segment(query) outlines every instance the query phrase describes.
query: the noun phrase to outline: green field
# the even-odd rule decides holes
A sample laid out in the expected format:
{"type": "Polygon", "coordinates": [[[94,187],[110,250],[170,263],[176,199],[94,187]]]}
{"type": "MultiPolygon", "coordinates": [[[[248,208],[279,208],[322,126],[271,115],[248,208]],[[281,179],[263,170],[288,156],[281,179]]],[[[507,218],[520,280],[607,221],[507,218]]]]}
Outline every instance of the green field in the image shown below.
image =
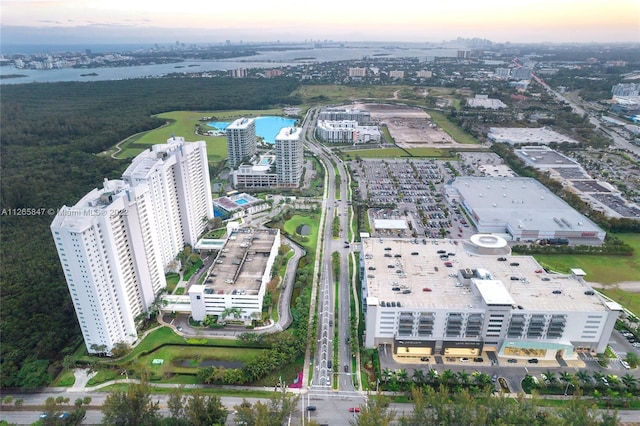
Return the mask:
{"type": "Polygon", "coordinates": [[[340,154],[345,161],[353,160],[357,157],[362,158],[395,158],[399,157],[410,158],[434,158],[455,160],[456,159],[448,149],[436,148],[428,148],[410,148],[405,150],[398,148],[382,148],[370,149],[348,150],[343,150],[340,154]]]}
{"type": "Polygon", "coordinates": [[[244,348],[214,347],[190,346],[164,346],[147,355],[141,357],[137,360],[138,364],[146,366],[151,371],[155,373],[168,371],[179,374],[195,374],[200,362],[205,360],[226,361],[240,362],[245,363],[252,360],[257,356],[264,351],[264,349],[244,348]],[[189,366],[179,366],[174,363],[179,360],[185,360],[189,362],[189,366]],[[161,365],[152,364],[152,360],[161,359],[165,362],[161,365]]]}
{"type": "Polygon", "coordinates": [[[207,145],[207,155],[210,162],[219,162],[227,157],[227,144],[225,136],[207,136],[195,134],[196,125],[200,124],[205,131],[209,129],[204,122],[198,121],[203,117],[214,117],[211,121],[230,121],[242,117],[252,117],[270,115],[282,115],[282,110],[278,109],[272,110],[248,110],[205,112],[183,111],[175,111],[159,114],[155,117],[167,120],[167,125],[139,135],[135,135],[126,142],[122,144],[119,158],[132,158],[152,145],[165,142],[174,135],[184,137],[186,141],[195,141],[204,140],[207,145]]]}
{"type": "Polygon", "coordinates": [[[308,225],[310,228],[310,234],[306,237],[306,241],[302,242],[302,245],[313,252],[315,251],[318,234],[318,227],[320,220],[319,213],[308,213],[308,215],[300,215],[300,214],[292,216],[284,225],[284,231],[291,235],[296,235],[298,227],[302,225],[308,225]]]}
{"type": "Polygon", "coordinates": [[[565,255],[561,254],[547,255],[534,255],[537,261],[545,268],[562,273],[569,273],[571,268],[579,268],[584,270],[587,274],[585,278],[587,282],[601,283],[607,285],[601,292],[636,314],[640,316],[640,292],[628,291],[617,287],[616,283],[628,281],[640,281],[640,234],[617,234],[616,236],[635,249],[634,256],[609,256],[587,255],[565,255]]]}
{"type": "Polygon", "coordinates": [[[543,267],[562,273],[569,273],[571,268],[582,268],[587,274],[586,281],[603,283],[604,284],[612,284],[624,281],[640,281],[640,234],[619,234],[615,235],[636,250],[634,256],[611,256],[589,255],[566,255],[562,254],[546,255],[536,255],[534,256],[543,267]]]}
{"type": "Polygon", "coordinates": [[[346,158],[344,159],[349,159],[348,157],[355,159],[356,157],[365,158],[389,158],[404,157],[408,157],[407,152],[399,148],[392,148],[384,149],[369,149],[353,150],[345,151],[341,154],[346,158]]]}
{"type": "Polygon", "coordinates": [[[428,114],[432,117],[433,121],[439,126],[447,133],[457,142],[461,144],[479,144],[479,142],[474,138],[466,132],[448,120],[445,115],[437,111],[427,110],[428,114]]]}
{"type": "Polygon", "coordinates": [[[352,87],[340,85],[301,85],[297,90],[293,92],[292,96],[299,96],[307,103],[311,105],[346,102],[350,102],[354,100],[377,100],[394,99],[394,93],[406,89],[413,90],[413,86],[374,86],[352,87]]]}

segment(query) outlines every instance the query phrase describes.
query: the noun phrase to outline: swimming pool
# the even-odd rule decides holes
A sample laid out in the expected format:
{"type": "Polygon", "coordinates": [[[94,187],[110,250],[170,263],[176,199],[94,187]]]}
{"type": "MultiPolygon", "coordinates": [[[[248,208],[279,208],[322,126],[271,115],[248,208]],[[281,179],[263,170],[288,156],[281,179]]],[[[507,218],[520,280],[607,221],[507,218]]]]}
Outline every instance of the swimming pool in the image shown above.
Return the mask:
{"type": "Polygon", "coordinates": [[[234,202],[238,205],[244,205],[248,203],[249,201],[243,198],[239,198],[234,200],[234,202]]]}
{"type": "Polygon", "coordinates": [[[228,122],[208,122],[207,125],[211,127],[214,127],[219,130],[222,131],[226,130],[226,128],[232,123],[228,122]]]}
{"type": "MultiPolygon", "coordinates": [[[[257,136],[262,137],[264,141],[271,144],[275,143],[275,139],[280,130],[284,127],[289,127],[294,126],[297,120],[275,116],[255,117],[256,131],[257,136]]],[[[228,122],[209,122],[206,124],[219,130],[224,131],[232,123],[228,122]]]]}

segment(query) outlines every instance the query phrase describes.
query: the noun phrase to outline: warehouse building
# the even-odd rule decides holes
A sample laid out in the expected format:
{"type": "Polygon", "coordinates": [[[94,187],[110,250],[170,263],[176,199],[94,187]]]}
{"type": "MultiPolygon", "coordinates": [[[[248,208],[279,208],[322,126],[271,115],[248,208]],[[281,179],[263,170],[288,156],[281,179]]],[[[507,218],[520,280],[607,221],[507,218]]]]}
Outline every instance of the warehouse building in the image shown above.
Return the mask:
{"type": "Polygon", "coordinates": [[[570,245],[578,244],[599,245],[603,243],[606,233],[589,219],[575,210],[533,178],[511,177],[507,178],[485,177],[457,177],[444,194],[452,205],[461,205],[479,232],[499,235],[508,240],[530,242],[545,239],[566,239],[570,245]]]}

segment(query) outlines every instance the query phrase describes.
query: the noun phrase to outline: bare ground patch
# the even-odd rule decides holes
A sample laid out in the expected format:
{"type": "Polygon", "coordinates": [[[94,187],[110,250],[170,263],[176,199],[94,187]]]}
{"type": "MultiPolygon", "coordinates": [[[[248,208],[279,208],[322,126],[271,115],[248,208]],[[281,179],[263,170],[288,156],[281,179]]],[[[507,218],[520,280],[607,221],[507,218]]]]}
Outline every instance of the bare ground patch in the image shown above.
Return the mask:
{"type": "Polygon", "coordinates": [[[429,147],[448,148],[461,146],[444,131],[433,122],[429,114],[419,108],[390,104],[379,104],[358,104],[351,106],[353,107],[370,111],[372,119],[380,125],[385,125],[398,146],[404,148],[418,148],[429,147]]]}

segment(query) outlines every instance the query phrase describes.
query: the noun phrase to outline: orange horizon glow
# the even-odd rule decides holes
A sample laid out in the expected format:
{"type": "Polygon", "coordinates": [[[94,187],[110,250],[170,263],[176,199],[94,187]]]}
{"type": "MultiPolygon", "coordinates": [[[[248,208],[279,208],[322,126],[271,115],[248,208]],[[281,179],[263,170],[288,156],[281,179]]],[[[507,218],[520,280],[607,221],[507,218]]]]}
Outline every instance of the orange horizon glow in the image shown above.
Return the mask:
{"type": "Polygon", "coordinates": [[[262,1],[247,0],[240,4],[204,2],[197,0],[183,0],[176,2],[150,2],[145,0],[1,0],[2,9],[1,26],[41,28],[114,27],[129,27],[162,29],[250,31],[254,33],[265,32],[265,40],[269,33],[298,34],[298,39],[313,38],[333,38],[340,39],[340,35],[357,34],[369,39],[407,40],[443,39],[442,35],[456,34],[486,38],[507,37],[511,33],[515,39],[524,35],[532,41],[541,40],[572,41],[591,40],[595,34],[605,42],[608,33],[613,41],[640,42],[640,2],[633,0],[614,0],[606,2],[599,0],[542,0],[519,4],[505,0],[463,1],[435,4],[419,3],[402,0],[390,3],[393,7],[371,4],[364,9],[361,3],[330,0],[302,4],[289,0],[281,0],[276,5],[262,1]]]}

